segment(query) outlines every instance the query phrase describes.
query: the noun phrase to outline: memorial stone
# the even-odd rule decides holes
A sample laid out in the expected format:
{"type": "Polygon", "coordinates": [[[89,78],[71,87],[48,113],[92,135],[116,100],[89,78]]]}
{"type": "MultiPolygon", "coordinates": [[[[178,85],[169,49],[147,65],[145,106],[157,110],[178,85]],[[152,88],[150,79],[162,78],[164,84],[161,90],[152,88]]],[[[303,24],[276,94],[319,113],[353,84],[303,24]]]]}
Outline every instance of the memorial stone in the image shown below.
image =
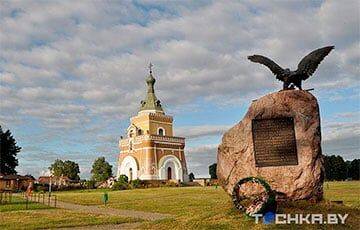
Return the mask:
{"type": "Polygon", "coordinates": [[[234,186],[240,179],[248,177],[257,177],[262,178],[269,183],[271,187],[277,194],[277,199],[293,200],[306,199],[321,200],[323,195],[323,185],[324,175],[323,160],[321,150],[321,137],[319,107],[316,99],[311,93],[301,90],[285,90],[275,93],[269,94],[253,102],[242,120],[223,135],[222,142],[218,148],[217,176],[225,191],[231,195],[234,186]]]}

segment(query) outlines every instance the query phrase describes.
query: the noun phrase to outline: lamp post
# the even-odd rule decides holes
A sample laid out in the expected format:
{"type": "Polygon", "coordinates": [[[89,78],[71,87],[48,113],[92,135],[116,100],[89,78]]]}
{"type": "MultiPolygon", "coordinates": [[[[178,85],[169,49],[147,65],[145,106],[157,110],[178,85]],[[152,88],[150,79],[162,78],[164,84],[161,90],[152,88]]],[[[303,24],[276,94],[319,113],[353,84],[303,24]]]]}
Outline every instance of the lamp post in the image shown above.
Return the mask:
{"type": "Polygon", "coordinates": [[[53,173],[54,172],[50,171],[49,182],[49,198],[51,196],[52,188],[52,179],[53,173]]]}
{"type": "Polygon", "coordinates": [[[50,174],[49,183],[49,196],[51,196],[51,191],[52,181],[51,176],[50,174]]]}
{"type": "Polygon", "coordinates": [[[17,184],[17,192],[19,192],[19,178],[16,178],[17,184]]]}

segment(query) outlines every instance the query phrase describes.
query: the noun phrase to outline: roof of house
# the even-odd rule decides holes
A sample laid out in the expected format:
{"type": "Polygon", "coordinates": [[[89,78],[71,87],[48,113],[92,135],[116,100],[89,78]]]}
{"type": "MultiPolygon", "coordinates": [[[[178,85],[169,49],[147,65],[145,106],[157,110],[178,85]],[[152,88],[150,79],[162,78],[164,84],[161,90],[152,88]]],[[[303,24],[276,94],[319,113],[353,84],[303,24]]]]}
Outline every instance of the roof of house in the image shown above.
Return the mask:
{"type": "MultiPolygon", "coordinates": [[[[61,180],[64,180],[68,182],[73,181],[71,180],[66,176],[52,176],[51,178],[53,182],[61,180]]],[[[50,176],[40,176],[37,181],[40,183],[49,183],[50,181],[50,176]]]]}
{"type": "Polygon", "coordinates": [[[25,176],[12,174],[10,175],[8,175],[0,174],[0,179],[7,180],[18,180],[16,179],[21,180],[34,180],[34,178],[32,176],[28,175],[25,176]]]}

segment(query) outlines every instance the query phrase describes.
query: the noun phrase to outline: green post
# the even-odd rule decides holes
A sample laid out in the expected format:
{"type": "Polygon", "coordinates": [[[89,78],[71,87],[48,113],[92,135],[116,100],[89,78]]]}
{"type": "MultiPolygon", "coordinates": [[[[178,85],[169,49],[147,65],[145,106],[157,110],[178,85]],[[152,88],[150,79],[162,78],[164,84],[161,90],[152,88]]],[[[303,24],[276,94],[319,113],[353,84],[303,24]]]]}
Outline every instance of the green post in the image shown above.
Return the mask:
{"type": "Polygon", "coordinates": [[[106,205],[108,201],[109,197],[107,192],[106,191],[103,195],[102,199],[105,206],[106,206],[106,205]]]}

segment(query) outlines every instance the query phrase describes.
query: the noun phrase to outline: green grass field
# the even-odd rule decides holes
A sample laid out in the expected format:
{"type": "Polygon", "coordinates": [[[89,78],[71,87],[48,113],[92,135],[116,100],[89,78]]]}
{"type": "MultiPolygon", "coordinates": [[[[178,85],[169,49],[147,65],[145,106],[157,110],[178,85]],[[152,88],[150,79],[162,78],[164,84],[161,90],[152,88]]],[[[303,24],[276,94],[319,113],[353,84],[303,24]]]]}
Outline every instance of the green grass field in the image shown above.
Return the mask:
{"type": "MultiPolygon", "coordinates": [[[[12,199],[11,203],[1,204],[0,207],[0,212],[7,212],[12,211],[25,210],[26,208],[26,200],[22,198],[17,196],[13,196],[12,199]]],[[[29,201],[28,203],[27,210],[47,209],[53,208],[46,205],[34,202],[29,201]]]]}
{"type": "Polygon", "coordinates": [[[358,180],[357,182],[353,181],[348,181],[346,182],[325,182],[324,185],[324,191],[325,199],[332,200],[340,200],[344,201],[344,204],[348,206],[360,209],[360,183],[358,180]]]}
{"type": "Polygon", "coordinates": [[[35,210],[25,211],[27,210],[18,211],[4,212],[0,213],[0,229],[41,229],[54,228],[65,227],[86,226],[90,225],[111,224],[117,224],[135,222],[135,220],[129,218],[101,215],[87,214],[71,211],[59,209],[49,209],[45,210],[35,210]]]}
{"type": "MultiPolygon", "coordinates": [[[[143,221],[140,228],[151,229],[265,229],[295,229],[299,228],[306,229],[358,229],[360,225],[360,182],[326,182],[324,186],[325,200],[318,204],[313,204],[303,201],[279,205],[278,213],[321,213],[326,214],[331,213],[350,214],[345,225],[290,225],[271,225],[255,224],[253,219],[247,217],[233,208],[230,198],[221,188],[209,187],[157,188],[153,189],[141,189],[118,191],[107,191],[109,195],[109,202],[107,207],[115,208],[172,214],[173,217],[157,221],[143,221]],[[329,200],[344,200],[344,205],[331,204],[329,200]]],[[[50,228],[68,226],[131,222],[135,219],[109,217],[105,215],[88,215],[75,212],[57,209],[49,210],[17,211],[8,211],[0,213],[0,228],[13,229],[20,217],[23,225],[33,229],[46,227],[50,228]],[[33,215],[39,217],[34,220],[33,215]]],[[[85,205],[103,205],[101,198],[105,190],[85,190],[79,191],[56,192],[58,200],[85,205]]]]}
{"type": "Polygon", "coordinates": [[[26,200],[19,196],[13,195],[11,203],[0,204],[0,229],[35,229],[54,228],[65,227],[86,226],[90,225],[113,224],[132,223],[140,220],[130,218],[109,216],[103,215],[87,214],[66,210],[58,209],[39,203],[33,202],[29,202],[26,210],[26,200]]]}

